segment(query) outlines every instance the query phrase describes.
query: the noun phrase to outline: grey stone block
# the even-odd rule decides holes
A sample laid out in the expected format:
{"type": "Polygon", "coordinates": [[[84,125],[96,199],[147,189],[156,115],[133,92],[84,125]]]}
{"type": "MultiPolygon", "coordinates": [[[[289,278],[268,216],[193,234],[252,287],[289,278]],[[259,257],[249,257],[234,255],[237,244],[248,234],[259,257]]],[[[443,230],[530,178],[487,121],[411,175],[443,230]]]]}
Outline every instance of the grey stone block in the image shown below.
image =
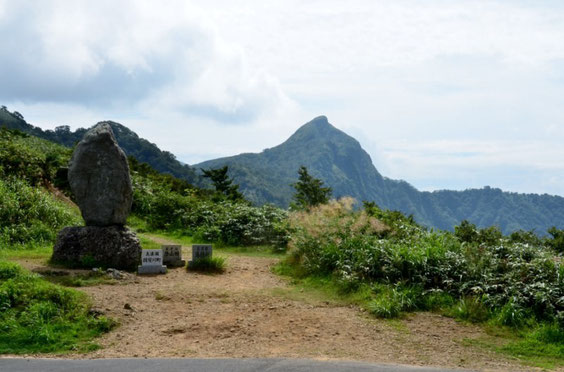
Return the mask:
{"type": "Polygon", "coordinates": [[[125,270],[134,270],[138,264],[141,256],[141,248],[139,240],[133,232],[127,228],[122,226],[110,226],[106,227],[90,226],[83,227],[69,227],[65,228],[59,232],[53,251],[52,258],[53,261],[73,266],[82,267],[96,267],[101,266],[125,270]]]}
{"type": "Polygon", "coordinates": [[[165,265],[140,265],[142,266],[138,266],[138,274],[142,275],[147,274],[165,274],[167,271],[167,266],[165,265]]]}

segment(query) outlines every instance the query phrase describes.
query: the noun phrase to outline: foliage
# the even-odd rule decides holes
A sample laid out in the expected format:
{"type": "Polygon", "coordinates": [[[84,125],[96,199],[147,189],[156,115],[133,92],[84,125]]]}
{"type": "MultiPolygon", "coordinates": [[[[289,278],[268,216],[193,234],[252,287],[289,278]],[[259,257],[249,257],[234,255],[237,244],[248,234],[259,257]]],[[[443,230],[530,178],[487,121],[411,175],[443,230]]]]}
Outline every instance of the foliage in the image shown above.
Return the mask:
{"type": "Polygon", "coordinates": [[[556,366],[564,366],[564,328],[556,323],[546,323],[537,327],[532,332],[528,332],[519,339],[509,343],[501,348],[501,351],[521,358],[525,358],[533,364],[543,367],[552,369],[556,366]]]}
{"type": "Polygon", "coordinates": [[[392,213],[376,210],[374,205],[369,205],[370,213],[345,208],[343,204],[334,203],[308,212],[293,213],[290,218],[291,238],[289,245],[292,263],[301,267],[304,275],[328,275],[352,288],[367,284],[379,289],[372,293],[374,300],[368,308],[375,314],[388,317],[407,310],[432,308],[437,299],[436,294],[441,293],[461,301],[450,310],[453,315],[473,321],[495,318],[501,324],[517,327],[529,324],[529,320],[550,321],[564,317],[564,268],[543,245],[535,246],[501,237],[498,229],[477,229],[471,224],[465,223],[455,229],[456,233],[426,231],[415,225],[409,224],[409,218],[392,213]],[[384,225],[375,215],[386,217],[389,225],[384,225]]]}
{"type": "Polygon", "coordinates": [[[203,177],[208,178],[212,181],[214,187],[217,195],[221,195],[221,196],[233,201],[244,200],[243,196],[238,190],[240,185],[233,184],[233,180],[227,175],[228,171],[228,166],[226,166],[216,169],[201,169],[203,173],[203,177]]]}
{"type": "Polygon", "coordinates": [[[552,237],[552,239],[547,239],[547,244],[557,252],[560,253],[564,253],[564,230],[558,229],[557,228],[553,226],[548,231],[548,232],[552,237]]]}
{"type": "Polygon", "coordinates": [[[298,182],[294,183],[293,186],[296,191],[293,197],[293,201],[290,208],[297,210],[303,210],[323,204],[326,204],[329,200],[331,193],[331,187],[323,187],[323,182],[319,179],[312,177],[305,166],[301,166],[298,171],[299,177],[298,182]]]}
{"type": "Polygon", "coordinates": [[[411,311],[424,308],[424,304],[420,302],[423,298],[421,289],[417,287],[410,287],[383,285],[376,285],[374,298],[368,305],[369,311],[374,315],[381,318],[397,318],[402,312],[411,311]]]}
{"type": "MultiPolygon", "coordinates": [[[[242,154],[226,158],[212,160],[196,165],[196,168],[220,168],[227,165],[231,176],[247,199],[258,205],[270,203],[284,208],[288,206],[295,191],[291,185],[297,181],[296,169],[303,165],[333,189],[333,194],[337,197],[348,195],[360,200],[370,200],[385,209],[398,210],[406,214],[411,214],[420,225],[450,231],[465,218],[480,228],[496,225],[505,235],[520,230],[534,230],[543,235],[555,222],[564,221],[564,198],[558,196],[512,193],[489,187],[459,191],[420,192],[405,181],[392,180],[382,176],[373,165],[369,155],[364,151],[356,140],[329,124],[326,117],[319,117],[304,125],[284,143],[257,154],[242,154]]],[[[181,163],[171,154],[159,148],[118,123],[109,122],[120,145],[126,153],[162,172],[201,186],[203,182],[190,166],[181,163]]],[[[44,131],[31,125],[5,109],[0,111],[0,126],[11,128],[71,147],[81,139],[86,130],[81,128],[73,132],[67,126],[59,126],[53,131],[44,131]]]]}
{"type": "Polygon", "coordinates": [[[519,243],[539,246],[543,244],[542,240],[537,236],[533,230],[529,231],[522,230],[518,230],[513,232],[509,235],[509,239],[511,243],[519,243]]]}
{"type": "MultiPolygon", "coordinates": [[[[160,150],[155,144],[151,143],[145,139],[139,138],[137,134],[120,124],[110,121],[106,122],[111,126],[118,143],[127,155],[135,157],[138,161],[147,163],[160,172],[169,174],[192,183],[197,182],[199,178],[191,167],[178,161],[172,153],[160,150]]],[[[0,111],[0,127],[6,127],[12,129],[16,129],[39,138],[59,144],[66,147],[73,148],[82,138],[88,129],[80,128],[72,132],[69,126],[64,125],[56,127],[55,130],[43,130],[39,127],[35,127],[26,122],[21,115],[16,112],[11,113],[6,108],[0,111]]]]}
{"type": "Polygon", "coordinates": [[[228,245],[263,245],[267,244],[284,247],[287,241],[287,235],[284,224],[287,215],[285,211],[269,205],[254,207],[243,201],[223,199],[219,200],[201,190],[192,187],[181,190],[164,178],[151,176],[146,176],[135,170],[133,176],[134,197],[132,210],[135,215],[145,220],[150,230],[163,230],[180,231],[201,241],[216,242],[228,245]]]}
{"type": "Polygon", "coordinates": [[[0,353],[9,353],[13,354],[47,352],[57,352],[75,350],[90,350],[97,346],[89,343],[91,339],[113,328],[116,323],[112,320],[102,316],[97,317],[89,312],[90,307],[83,293],[73,290],[63,288],[45,281],[38,276],[24,271],[18,266],[14,264],[0,261],[0,353]]]}
{"type": "Polygon", "coordinates": [[[26,134],[17,130],[12,130],[4,128],[0,128],[0,177],[4,178],[10,176],[21,178],[34,185],[53,183],[58,168],[66,165],[70,156],[70,150],[63,147],[35,137],[26,134]]]}
{"type": "Polygon", "coordinates": [[[9,177],[0,181],[0,248],[16,244],[53,242],[58,231],[65,226],[82,224],[79,212],[40,188],[33,187],[21,179],[9,177]]]}
{"type": "Polygon", "coordinates": [[[201,258],[190,261],[187,267],[187,271],[193,271],[207,273],[223,273],[226,268],[225,258],[216,256],[210,257],[201,258]]]}
{"type": "Polygon", "coordinates": [[[496,225],[505,234],[520,230],[534,230],[541,234],[554,224],[564,222],[564,198],[559,196],[512,193],[489,187],[459,191],[444,190],[431,192],[421,192],[406,182],[383,177],[374,166],[369,156],[356,140],[329,124],[327,118],[319,117],[304,125],[282,144],[255,154],[248,153],[207,161],[196,167],[216,168],[228,165],[232,176],[248,199],[256,204],[271,203],[284,207],[288,206],[295,191],[290,185],[297,181],[296,170],[302,165],[332,188],[334,197],[350,196],[358,200],[372,201],[384,209],[397,210],[414,218],[420,225],[432,228],[452,231],[453,227],[465,219],[482,228],[496,225]]]}
{"type": "MultiPolygon", "coordinates": [[[[501,232],[498,227],[494,226],[482,229],[478,229],[475,224],[473,224],[466,220],[463,220],[460,225],[454,227],[454,234],[461,242],[491,245],[498,244],[503,237],[501,232]]],[[[524,234],[514,233],[514,240],[522,241],[527,239],[524,234]]]]}

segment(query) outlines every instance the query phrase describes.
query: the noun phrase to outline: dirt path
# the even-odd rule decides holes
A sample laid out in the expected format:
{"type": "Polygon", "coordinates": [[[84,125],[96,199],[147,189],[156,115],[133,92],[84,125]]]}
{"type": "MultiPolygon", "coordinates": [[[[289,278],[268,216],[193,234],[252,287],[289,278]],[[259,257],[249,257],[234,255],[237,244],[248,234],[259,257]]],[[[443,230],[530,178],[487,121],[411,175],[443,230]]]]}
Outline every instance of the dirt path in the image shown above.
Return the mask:
{"type": "MultiPolygon", "coordinates": [[[[300,300],[287,294],[292,292],[284,280],[270,272],[277,259],[229,255],[226,273],[214,276],[190,273],[183,268],[169,270],[166,276],[133,276],[122,284],[80,288],[92,296],[95,308],[120,321],[120,327],[97,341],[104,348],[89,354],[72,356],[78,358],[142,357],[280,357],[352,360],[415,365],[454,367],[483,370],[530,371],[531,367],[522,367],[516,362],[480,348],[465,346],[463,339],[476,339],[487,336],[477,327],[462,325],[451,319],[430,313],[416,313],[403,320],[391,322],[374,319],[356,308],[305,299],[300,300]]],[[[183,247],[183,256],[191,257],[189,248],[183,247]]],[[[159,243],[170,243],[161,239],[154,239],[159,243]]]]}

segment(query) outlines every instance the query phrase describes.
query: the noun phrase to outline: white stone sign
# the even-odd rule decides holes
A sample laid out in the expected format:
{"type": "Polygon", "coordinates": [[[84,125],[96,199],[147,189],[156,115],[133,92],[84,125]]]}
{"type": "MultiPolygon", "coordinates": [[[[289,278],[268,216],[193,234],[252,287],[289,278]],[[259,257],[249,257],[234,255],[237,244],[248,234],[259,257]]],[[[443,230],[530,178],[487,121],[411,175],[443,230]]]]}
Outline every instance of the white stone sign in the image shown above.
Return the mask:
{"type": "Polygon", "coordinates": [[[166,273],[166,266],[163,265],[163,253],[162,249],[143,249],[142,252],[141,262],[141,266],[138,266],[138,274],[147,274],[166,273]]]}
{"type": "Polygon", "coordinates": [[[182,258],[182,254],[181,245],[162,245],[163,257],[163,262],[168,266],[183,266],[187,263],[182,258]]]}

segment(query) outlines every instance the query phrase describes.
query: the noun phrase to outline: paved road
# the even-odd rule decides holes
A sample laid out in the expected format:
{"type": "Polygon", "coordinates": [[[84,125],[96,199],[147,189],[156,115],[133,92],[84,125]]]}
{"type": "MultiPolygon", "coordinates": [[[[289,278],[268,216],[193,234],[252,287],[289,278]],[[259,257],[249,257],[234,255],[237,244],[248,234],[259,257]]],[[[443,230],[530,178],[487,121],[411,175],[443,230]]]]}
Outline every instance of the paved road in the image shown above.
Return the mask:
{"type": "Polygon", "coordinates": [[[83,360],[45,359],[29,359],[8,358],[0,360],[0,372],[21,372],[25,371],[58,372],[122,372],[126,371],[145,372],[167,372],[171,371],[194,372],[198,371],[229,372],[334,372],[340,371],[367,372],[461,372],[456,370],[362,363],[352,362],[318,361],[298,359],[105,359],[83,360]]]}

